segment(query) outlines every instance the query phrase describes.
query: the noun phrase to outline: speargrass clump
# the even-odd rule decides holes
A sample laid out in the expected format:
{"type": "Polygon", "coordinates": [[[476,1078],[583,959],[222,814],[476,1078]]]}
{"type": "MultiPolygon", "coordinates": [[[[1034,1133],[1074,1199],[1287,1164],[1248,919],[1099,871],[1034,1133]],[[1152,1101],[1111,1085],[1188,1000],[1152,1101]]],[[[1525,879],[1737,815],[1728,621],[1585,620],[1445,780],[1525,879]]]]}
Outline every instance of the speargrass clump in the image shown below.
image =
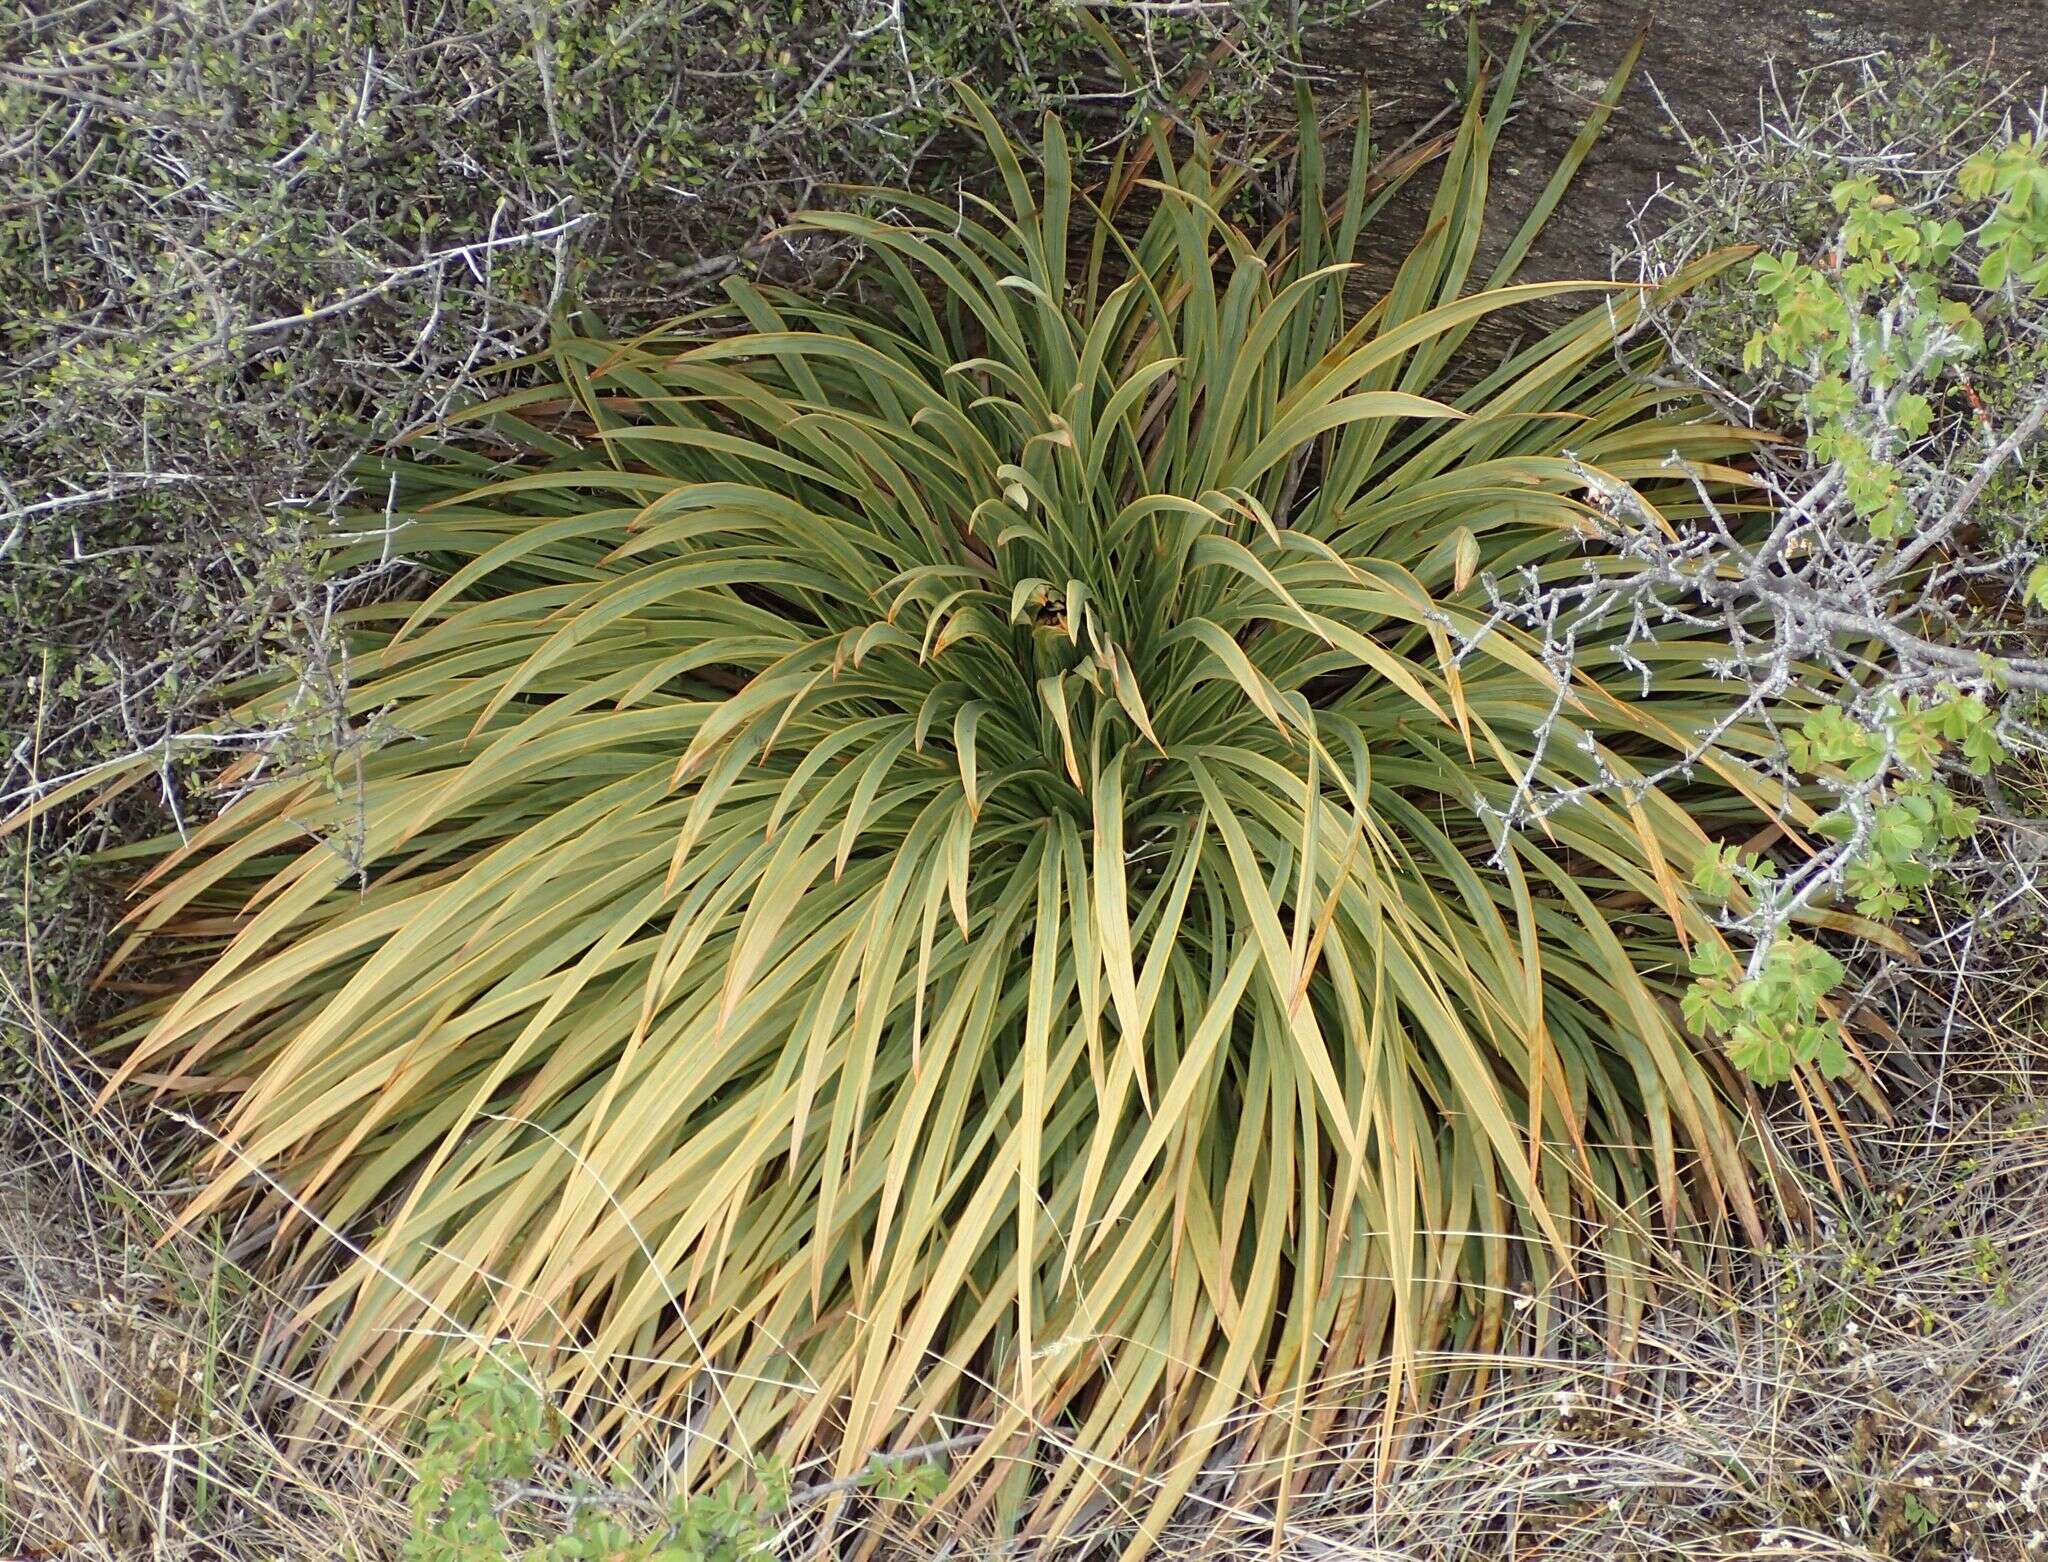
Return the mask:
{"type": "MultiPolygon", "coordinates": [[[[1758,1222],[1730,1072],[1677,1017],[1689,950],[1720,939],[1683,875],[1710,842],[1798,812],[1743,761],[1767,745],[1741,727],[1666,787],[1624,785],[1714,726],[1713,644],[1666,635],[1639,669],[1583,637],[1563,688],[1519,631],[1493,627],[1482,576],[1581,572],[1588,507],[1621,492],[1683,526],[1745,438],[1628,372],[1639,289],[1510,280],[1593,128],[1488,275],[1477,270],[1481,212],[1520,51],[1447,142],[1427,230],[1384,292],[1359,306],[1349,259],[1384,201],[1425,159],[1375,163],[1363,130],[1333,205],[1313,131],[1299,143],[1301,209],[1267,233],[1239,226],[1240,169],[1158,131],[1084,188],[1056,123],[1033,170],[971,97],[1003,188],[960,209],[897,191],[894,220],[813,215],[870,256],[840,303],[732,285],[730,306],[628,342],[564,333],[526,387],[388,466],[391,535],[336,544],[339,568],[393,542],[443,571],[428,595],[351,614],[352,716],[385,736],[333,775],[271,774],[148,870],[125,951],[189,951],[194,976],[118,1035],[122,1079],[217,1103],[223,1144],[196,1212],[248,1197],[275,1213],[275,1263],[319,1286],[307,1308],[339,1330],[320,1377],[395,1413],[421,1407],[455,1336],[514,1341],[540,1383],[601,1439],[683,1439],[706,1487],[755,1459],[857,1473],[873,1451],[986,1431],[953,1465],[953,1490],[994,1496],[1031,1459],[1031,1524],[1055,1532],[1117,1503],[1162,1524],[1227,1435],[1247,1493],[1280,1490],[1290,1459],[1361,1402],[1395,1413],[1431,1387],[1435,1351],[1490,1352],[1549,1316],[1511,1297],[1598,1286],[1623,1352],[1655,1248],[1758,1222]],[[1488,366],[1460,352],[1475,324],[1514,306],[1578,299],[1584,311],[1488,366]],[[1586,789],[1537,834],[1499,825],[1524,786],[1586,789]]],[[[281,686],[251,698],[253,719],[286,707],[281,686]]]]}

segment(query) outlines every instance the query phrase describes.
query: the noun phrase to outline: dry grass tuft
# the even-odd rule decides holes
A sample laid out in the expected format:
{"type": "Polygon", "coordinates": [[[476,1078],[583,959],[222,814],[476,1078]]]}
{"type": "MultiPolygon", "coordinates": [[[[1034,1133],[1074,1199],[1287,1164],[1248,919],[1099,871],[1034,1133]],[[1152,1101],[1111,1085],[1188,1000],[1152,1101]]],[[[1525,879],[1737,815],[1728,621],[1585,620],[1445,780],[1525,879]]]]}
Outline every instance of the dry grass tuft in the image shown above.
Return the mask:
{"type": "Polygon", "coordinates": [[[12,989],[0,993],[11,1043],[28,1043],[44,1090],[24,1090],[12,1079],[0,1127],[0,1552],[75,1562],[184,1562],[188,1559],[367,1559],[395,1555],[405,1530],[400,1492],[374,1476],[361,1455],[278,1442],[268,1428],[281,1385],[266,1362],[291,1317],[280,1298],[260,1293],[217,1244],[188,1234],[162,1241],[179,1193],[151,1176],[143,1139],[133,1123],[61,1109],[76,1098],[76,1063],[62,1039],[36,1025],[12,989]],[[48,1119],[24,1103],[52,1107],[48,1119]]]}
{"type": "Polygon", "coordinates": [[[1403,1559],[1484,1557],[1661,1558],[2015,1559],[2041,1553],[2048,1485],[2048,1116],[2032,1104],[1984,1112],[1960,1130],[1931,1137],[1910,1131],[1866,1148],[1876,1183],[1810,1244],[1775,1255],[1762,1272],[1671,1300],[1650,1315],[1638,1346],[1639,1370],[1616,1386],[1598,1359],[1559,1363],[1528,1393],[1497,1400],[1418,1455],[1389,1486],[1369,1496],[1348,1481],[1296,1516],[1297,1539],[1403,1559]]]}

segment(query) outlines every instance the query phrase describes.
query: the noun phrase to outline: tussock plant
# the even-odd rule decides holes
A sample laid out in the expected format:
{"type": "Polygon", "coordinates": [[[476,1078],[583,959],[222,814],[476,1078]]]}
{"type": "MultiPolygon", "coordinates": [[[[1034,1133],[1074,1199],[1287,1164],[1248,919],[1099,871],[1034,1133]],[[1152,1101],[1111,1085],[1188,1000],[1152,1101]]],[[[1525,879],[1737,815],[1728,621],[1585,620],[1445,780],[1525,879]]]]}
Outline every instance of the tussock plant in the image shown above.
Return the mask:
{"type": "MultiPolygon", "coordinates": [[[[1237,162],[1160,130],[1085,185],[1058,124],[1030,163],[971,97],[1001,181],[992,201],[890,196],[892,216],[812,215],[869,257],[830,303],[733,284],[728,305],[630,341],[563,332],[525,385],[375,475],[379,511],[334,549],[338,569],[395,546],[437,570],[415,599],[352,611],[346,762],[230,773],[240,793],[217,819],[153,850],[120,960],[188,958],[190,974],[116,1036],[122,1080],[204,1102],[221,1133],[197,1212],[244,1200],[269,1213],[272,1260],[339,1335],[317,1372],[391,1414],[423,1407],[459,1338],[503,1340],[592,1436],[685,1458],[706,1488],[759,1460],[850,1478],[877,1451],[946,1443],[954,1498],[1053,1533],[1111,1511],[1156,1528],[1226,1451],[1243,1497],[1278,1494],[1342,1414],[1382,1428],[1455,1378],[1431,1362],[1539,1341],[1560,1286],[1605,1298],[1612,1351],[1624,1353],[1655,1250],[1760,1227],[1734,1075],[1678,1015],[1690,953],[1721,938],[1685,877],[1712,840],[1748,838],[1790,807],[1744,760],[1767,745],[1741,727],[1665,788],[1626,785],[1714,727],[1713,643],[1665,633],[1641,666],[1618,650],[1626,625],[1584,627],[1562,690],[1521,631],[1492,626],[1487,578],[1584,572],[1588,507],[1624,494],[1679,527],[1735,481],[1743,436],[1631,374],[1640,289],[1511,279],[1598,125],[1483,266],[1480,215],[1520,53],[1440,143],[1326,173],[1313,130],[1298,145],[1299,209],[1276,224],[1237,162]],[[1391,192],[1431,165],[1440,179],[1421,239],[1379,290],[1349,263],[1391,192]],[[1476,365],[1467,337],[1482,321],[1539,301],[1578,312],[1476,365]],[[1497,822],[1529,786],[1586,792],[1527,833],[1497,822]]],[[[293,692],[280,680],[240,714],[280,720],[293,692]]]]}

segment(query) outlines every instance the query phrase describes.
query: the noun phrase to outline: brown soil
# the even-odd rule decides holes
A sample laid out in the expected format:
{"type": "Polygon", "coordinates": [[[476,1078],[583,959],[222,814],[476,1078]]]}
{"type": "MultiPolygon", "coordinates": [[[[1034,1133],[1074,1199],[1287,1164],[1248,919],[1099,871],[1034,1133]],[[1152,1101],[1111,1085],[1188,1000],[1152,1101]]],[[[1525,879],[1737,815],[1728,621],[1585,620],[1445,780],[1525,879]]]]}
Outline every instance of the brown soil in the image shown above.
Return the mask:
{"type": "MultiPolygon", "coordinates": [[[[1724,139],[1716,130],[1753,134],[1771,86],[1770,66],[1789,97],[1805,71],[1875,53],[1912,54],[1937,40],[1959,56],[1989,61],[1998,79],[2039,92],[2048,79],[2048,0],[1837,0],[1828,8],[1772,0],[1580,0],[1558,37],[1563,58],[1526,85],[1516,124],[1504,139],[1493,192],[1497,218],[1510,219],[1539,192],[1639,27],[1649,29],[1643,57],[1607,130],[1526,265],[1525,278],[1608,274],[1610,252],[1627,234],[1629,220],[1664,182],[1680,177],[1685,145],[1672,120],[1701,138],[1724,139]]],[[[1363,76],[1372,88],[1376,142],[1391,147],[1439,111],[1465,72],[1462,32],[1444,41],[1429,37],[1418,0],[1393,0],[1354,23],[1320,37],[1311,62],[1342,80],[1363,76]]]]}

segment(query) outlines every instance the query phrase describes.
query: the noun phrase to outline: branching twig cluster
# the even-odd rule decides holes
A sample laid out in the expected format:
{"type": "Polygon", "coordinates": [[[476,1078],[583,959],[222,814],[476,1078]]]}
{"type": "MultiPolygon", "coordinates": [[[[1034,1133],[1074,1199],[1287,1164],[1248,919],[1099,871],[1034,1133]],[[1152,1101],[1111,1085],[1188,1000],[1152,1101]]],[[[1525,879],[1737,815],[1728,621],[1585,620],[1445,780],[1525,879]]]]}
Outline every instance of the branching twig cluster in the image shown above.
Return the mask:
{"type": "Polygon", "coordinates": [[[1559,680],[1559,714],[1588,630],[1625,623],[1613,664],[1586,671],[1650,687],[1658,642],[1678,638],[1725,647],[1710,666],[1729,691],[1724,716],[1656,771],[1557,789],[1532,770],[1506,812],[1509,827],[1538,820],[1596,787],[1628,793],[1687,774],[1738,727],[1774,733],[1781,747],[1762,762],[1818,815],[1819,830],[1787,830],[1799,852],[1746,877],[1726,920],[1750,941],[1747,975],[1755,978],[1780,932],[1819,904],[1845,898],[1893,909],[1868,866],[1899,842],[1950,830],[1944,795],[1894,814],[1894,804],[2044,740],[2036,715],[2048,683],[2040,604],[2028,600],[2048,535],[2041,502],[2048,493],[2048,305],[2015,276],[1985,287],[1970,271],[1992,229],[1958,194],[1958,170],[1973,152],[2042,136],[2041,109],[1989,100],[1973,75],[1937,62],[1900,82],[1866,61],[1845,87],[1770,104],[1758,134],[1717,149],[1693,146],[1708,175],[1654,207],[1630,260],[1642,285],[1655,289],[1721,245],[1759,242],[1764,258],[1651,314],[1673,382],[1706,389],[1741,426],[1783,428],[1792,438],[1759,451],[1752,488],[1735,492],[1687,469],[1707,519],[1679,530],[1605,473],[1580,469],[1593,530],[1582,579],[1494,581],[1492,621],[1531,632],[1559,680]],[[1951,223],[1926,252],[1940,262],[1874,280],[1864,273],[1876,222],[1908,252],[1951,223]],[[1777,321],[1801,310],[1839,321],[1839,339],[1813,345],[1777,321]]]}

